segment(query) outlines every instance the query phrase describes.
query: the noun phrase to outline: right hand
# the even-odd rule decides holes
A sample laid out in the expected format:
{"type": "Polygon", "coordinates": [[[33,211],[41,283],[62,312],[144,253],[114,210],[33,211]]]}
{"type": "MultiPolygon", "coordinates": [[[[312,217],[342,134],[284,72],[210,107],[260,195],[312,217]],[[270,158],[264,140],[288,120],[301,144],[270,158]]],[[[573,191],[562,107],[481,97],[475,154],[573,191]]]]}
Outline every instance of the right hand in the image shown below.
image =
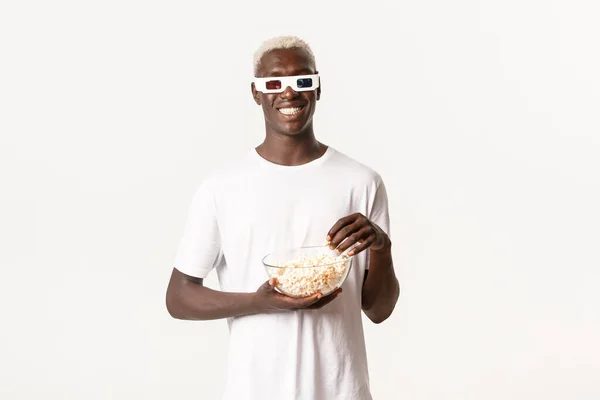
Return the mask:
{"type": "Polygon", "coordinates": [[[319,292],[311,296],[302,298],[294,298],[283,294],[275,290],[276,278],[272,278],[259,287],[254,296],[255,304],[259,312],[306,309],[318,309],[328,304],[341,294],[342,288],[335,289],[331,294],[324,296],[319,292]]]}

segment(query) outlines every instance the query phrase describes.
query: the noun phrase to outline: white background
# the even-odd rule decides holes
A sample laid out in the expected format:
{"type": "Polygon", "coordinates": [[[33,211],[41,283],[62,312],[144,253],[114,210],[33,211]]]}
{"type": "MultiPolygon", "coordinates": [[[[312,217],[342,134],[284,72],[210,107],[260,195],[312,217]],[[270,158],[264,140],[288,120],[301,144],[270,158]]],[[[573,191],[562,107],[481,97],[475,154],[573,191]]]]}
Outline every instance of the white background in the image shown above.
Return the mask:
{"type": "MultiPolygon", "coordinates": [[[[390,199],[395,263],[403,292],[394,315],[380,326],[365,322],[373,394],[376,400],[397,399],[598,399],[600,395],[600,293],[600,178],[600,72],[598,8],[594,1],[420,1],[351,3],[347,2],[173,2],[169,1],[3,1],[0,7],[0,266],[0,399],[218,399],[225,381],[226,322],[183,322],[170,319],[164,305],[164,293],[192,194],[203,177],[218,163],[239,155],[264,138],[262,114],[249,95],[252,54],[262,40],[277,34],[298,34],[312,44],[324,85],[314,122],[318,138],[379,171],[387,185],[390,199]]],[[[215,288],[214,274],[207,283],[215,288]]]]}

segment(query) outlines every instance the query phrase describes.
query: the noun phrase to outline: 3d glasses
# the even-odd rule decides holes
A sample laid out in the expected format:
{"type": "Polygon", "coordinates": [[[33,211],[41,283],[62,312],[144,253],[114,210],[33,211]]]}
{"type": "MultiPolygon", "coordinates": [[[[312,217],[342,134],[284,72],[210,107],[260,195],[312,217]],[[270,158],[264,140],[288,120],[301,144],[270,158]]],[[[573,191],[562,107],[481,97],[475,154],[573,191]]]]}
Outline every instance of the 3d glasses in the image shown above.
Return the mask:
{"type": "Polygon", "coordinates": [[[312,75],[303,75],[279,77],[270,77],[254,78],[254,82],[256,90],[265,93],[282,93],[288,86],[297,92],[316,90],[319,86],[319,74],[314,74],[312,75]]]}

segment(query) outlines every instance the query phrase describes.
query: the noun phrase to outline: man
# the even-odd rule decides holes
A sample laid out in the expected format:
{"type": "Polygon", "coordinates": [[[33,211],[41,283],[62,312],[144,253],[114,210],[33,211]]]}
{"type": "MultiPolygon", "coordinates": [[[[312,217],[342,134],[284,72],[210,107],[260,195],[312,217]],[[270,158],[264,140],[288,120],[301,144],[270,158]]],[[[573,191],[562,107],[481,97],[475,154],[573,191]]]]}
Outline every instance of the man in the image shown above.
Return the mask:
{"type": "Polygon", "coordinates": [[[266,133],[264,141],[236,163],[213,172],[200,186],[194,195],[184,233],[177,252],[166,298],[168,311],[174,318],[192,320],[227,319],[230,333],[227,382],[224,398],[234,400],[257,399],[300,400],[371,400],[361,310],[376,324],[390,317],[399,296],[399,286],[392,263],[387,196],[383,181],[375,171],[316,140],[313,128],[313,113],[322,92],[313,53],[305,42],[295,37],[277,37],[267,41],[256,51],[254,66],[255,79],[251,86],[254,101],[263,108],[266,133]],[[299,299],[288,297],[275,291],[273,279],[268,281],[262,258],[276,249],[322,244],[330,241],[330,247],[343,252],[355,245],[348,254],[353,256],[353,265],[343,287],[324,297],[319,294],[299,299]],[[217,271],[222,292],[203,287],[203,280],[213,268],[217,271]]]}

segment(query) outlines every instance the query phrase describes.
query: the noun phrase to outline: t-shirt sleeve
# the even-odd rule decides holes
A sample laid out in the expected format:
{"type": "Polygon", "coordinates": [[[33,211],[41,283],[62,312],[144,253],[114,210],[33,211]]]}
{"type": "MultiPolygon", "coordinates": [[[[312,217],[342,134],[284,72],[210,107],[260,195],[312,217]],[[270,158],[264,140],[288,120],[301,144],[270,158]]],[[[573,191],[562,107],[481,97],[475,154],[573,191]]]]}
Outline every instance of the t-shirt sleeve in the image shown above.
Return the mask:
{"type": "Polygon", "coordinates": [[[224,263],[220,234],[217,221],[213,190],[208,182],[203,182],[195,192],[189,209],[183,235],[180,240],[173,266],[182,273],[199,278],[205,278],[211,270],[224,263]]]}
{"type": "MultiPolygon", "coordinates": [[[[368,218],[377,225],[387,234],[391,237],[390,226],[390,221],[387,192],[385,185],[382,179],[379,176],[375,183],[375,188],[370,211],[368,218]]],[[[367,251],[367,256],[366,269],[369,269],[369,254],[367,251]]]]}
{"type": "Polygon", "coordinates": [[[376,181],[375,190],[372,202],[371,211],[369,217],[369,219],[380,227],[385,232],[390,236],[390,222],[387,191],[383,179],[379,178],[376,181]]]}

